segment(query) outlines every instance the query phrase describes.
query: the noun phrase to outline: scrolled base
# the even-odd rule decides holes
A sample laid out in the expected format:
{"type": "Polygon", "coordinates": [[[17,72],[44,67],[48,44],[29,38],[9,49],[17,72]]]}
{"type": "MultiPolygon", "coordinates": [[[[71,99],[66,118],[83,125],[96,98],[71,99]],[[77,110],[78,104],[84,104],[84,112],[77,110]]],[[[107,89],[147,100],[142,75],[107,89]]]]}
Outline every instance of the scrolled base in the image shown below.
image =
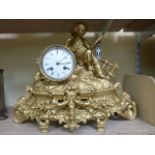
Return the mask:
{"type": "Polygon", "coordinates": [[[14,119],[16,123],[20,123],[24,122],[28,120],[36,120],[38,123],[41,132],[48,132],[48,128],[51,122],[57,122],[62,125],[66,128],[72,131],[80,127],[81,124],[85,124],[89,121],[95,121],[97,125],[97,130],[103,133],[105,130],[105,125],[108,119],[116,114],[120,117],[131,120],[135,118],[137,114],[136,105],[130,98],[129,94],[121,91],[121,87],[120,83],[113,84],[107,79],[103,79],[97,78],[91,73],[93,72],[88,71],[83,68],[77,68],[76,73],[67,81],[60,83],[55,83],[47,79],[39,72],[38,72],[34,78],[34,82],[32,86],[26,86],[27,95],[18,99],[14,111],[14,119]]]}

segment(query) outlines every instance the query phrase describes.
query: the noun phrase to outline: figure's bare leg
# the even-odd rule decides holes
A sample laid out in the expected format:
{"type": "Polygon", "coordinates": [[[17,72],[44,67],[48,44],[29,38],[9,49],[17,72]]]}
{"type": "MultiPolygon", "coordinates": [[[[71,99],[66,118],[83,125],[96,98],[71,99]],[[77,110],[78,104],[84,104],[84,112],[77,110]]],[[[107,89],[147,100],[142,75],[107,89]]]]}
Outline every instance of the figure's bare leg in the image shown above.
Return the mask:
{"type": "Polygon", "coordinates": [[[92,51],[91,50],[87,50],[86,52],[85,59],[87,60],[85,60],[87,64],[88,70],[91,71],[93,70],[92,61],[92,51]]]}
{"type": "Polygon", "coordinates": [[[104,76],[102,71],[101,68],[101,67],[97,60],[95,56],[93,56],[92,59],[93,65],[95,69],[97,76],[101,78],[105,78],[105,76],[104,76]]]}

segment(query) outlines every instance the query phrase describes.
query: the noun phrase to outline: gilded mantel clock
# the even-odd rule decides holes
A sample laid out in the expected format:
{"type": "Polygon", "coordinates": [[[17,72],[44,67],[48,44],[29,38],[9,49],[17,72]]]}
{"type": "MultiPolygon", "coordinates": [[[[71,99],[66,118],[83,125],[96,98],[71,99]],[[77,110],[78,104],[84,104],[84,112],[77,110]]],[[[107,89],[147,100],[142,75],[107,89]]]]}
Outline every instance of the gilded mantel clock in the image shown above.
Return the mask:
{"type": "Polygon", "coordinates": [[[63,125],[65,128],[69,128],[71,130],[77,129],[81,124],[81,123],[85,124],[89,121],[95,121],[97,125],[97,131],[103,132],[106,123],[109,117],[113,116],[116,114],[127,119],[131,120],[135,118],[137,113],[136,106],[135,102],[131,100],[130,95],[125,92],[121,91],[120,83],[113,84],[111,78],[113,78],[113,73],[117,65],[112,63],[107,60],[98,61],[93,52],[93,49],[96,45],[102,38],[101,35],[91,46],[87,41],[84,37],[83,37],[87,30],[86,24],[80,22],[74,25],[71,31],[71,38],[66,40],[65,46],[61,45],[54,45],[47,48],[43,51],[40,57],[39,62],[39,66],[40,70],[35,74],[33,84],[26,87],[27,95],[20,98],[17,101],[14,112],[14,119],[16,123],[20,123],[24,122],[28,120],[34,120],[38,122],[39,127],[42,132],[48,132],[48,130],[50,123],[56,121],[63,125]]]}
{"type": "Polygon", "coordinates": [[[41,55],[40,60],[40,69],[43,75],[49,79],[53,81],[57,81],[57,82],[66,80],[67,79],[71,76],[74,71],[75,67],[76,61],[75,57],[71,50],[64,46],[60,45],[53,45],[55,46],[51,46],[45,49],[41,55]]]}

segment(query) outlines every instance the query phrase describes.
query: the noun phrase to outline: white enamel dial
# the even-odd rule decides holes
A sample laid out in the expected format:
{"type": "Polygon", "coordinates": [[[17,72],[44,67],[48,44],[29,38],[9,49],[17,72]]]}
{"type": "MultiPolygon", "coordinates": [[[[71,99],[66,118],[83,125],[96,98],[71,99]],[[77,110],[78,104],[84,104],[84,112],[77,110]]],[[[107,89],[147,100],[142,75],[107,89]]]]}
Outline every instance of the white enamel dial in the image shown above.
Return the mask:
{"type": "Polygon", "coordinates": [[[60,45],[57,45],[49,47],[48,48],[44,50],[43,54],[41,56],[40,67],[41,71],[47,78],[52,80],[55,81],[61,81],[65,80],[70,77],[73,72],[75,68],[75,63],[76,63],[74,55],[71,51],[71,50],[65,47],[65,46],[60,45]]]}

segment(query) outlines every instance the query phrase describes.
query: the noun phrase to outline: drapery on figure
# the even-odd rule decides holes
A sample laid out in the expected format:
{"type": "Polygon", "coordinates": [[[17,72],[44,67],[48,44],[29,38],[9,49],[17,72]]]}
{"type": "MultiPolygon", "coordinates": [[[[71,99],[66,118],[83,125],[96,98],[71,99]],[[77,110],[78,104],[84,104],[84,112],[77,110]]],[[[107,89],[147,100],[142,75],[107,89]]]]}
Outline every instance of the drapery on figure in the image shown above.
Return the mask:
{"type": "Polygon", "coordinates": [[[103,74],[101,67],[97,59],[94,55],[92,51],[92,50],[95,46],[102,38],[103,36],[101,35],[91,46],[87,41],[84,37],[83,37],[87,31],[87,25],[83,22],[78,22],[74,24],[71,30],[72,38],[67,39],[65,45],[66,46],[73,51],[77,59],[77,61],[78,65],[83,66],[85,66],[89,71],[93,71],[96,75],[97,77],[102,78],[106,78],[103,74]]]}

